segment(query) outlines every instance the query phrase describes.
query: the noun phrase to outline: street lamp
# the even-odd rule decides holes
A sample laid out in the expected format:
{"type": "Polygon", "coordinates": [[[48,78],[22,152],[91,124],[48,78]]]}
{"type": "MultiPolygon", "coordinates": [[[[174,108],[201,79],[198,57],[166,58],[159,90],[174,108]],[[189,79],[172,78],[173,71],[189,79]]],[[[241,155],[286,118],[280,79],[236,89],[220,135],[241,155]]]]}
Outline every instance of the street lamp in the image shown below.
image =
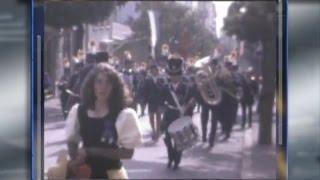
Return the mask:
{"type": "Polygon", "coordinates": [[[241,11],[239,12],[243,14],[246,13],[247,10],[246,7],[242,7],[242,9],[241,7],[239,11],[241,11]]]}
{"type": "Polygon", "coordinates": [[[74,31],[78,30],[78,26],[72,26],[72,30],[74,31]]]}

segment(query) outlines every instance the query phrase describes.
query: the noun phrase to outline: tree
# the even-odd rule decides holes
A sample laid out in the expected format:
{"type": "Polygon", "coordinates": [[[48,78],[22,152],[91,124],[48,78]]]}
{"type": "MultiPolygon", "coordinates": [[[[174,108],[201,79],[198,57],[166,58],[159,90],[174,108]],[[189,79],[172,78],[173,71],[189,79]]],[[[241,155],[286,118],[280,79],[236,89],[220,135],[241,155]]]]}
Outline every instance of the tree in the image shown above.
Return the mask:
{"type": "Polygon", "coordinates": [[[249,42],[261,42],[263,46],[263,58],[261,66],[263,79],[262,84],[262,88],[259,101],[259,117],[260,121],[259,132],[259,144],[263,144],[267,145],[272,143],[272,128],[273,106],[275,94],[276,81],[277,37],[277,2],[266,2],[235,2],[231,4],[228,11],[228,15],[224,20],[224,31],[229,35],[236,35],[241,40],[249,42]]]}
{"type": "Polygon", "coordinates": [[[58,28],[68,28],[84,23],[88,23],[93,24],[104,20],[111,15],[116,6],[120,6],[127,2],[125,1],[54,1],[45,3],[46,21],[46,25],[58,28]]]}
{"type": "MultiPolygon", "coordinates": [[[[84,34],[83,24],[94,24],[106,20],[111,14],[116,7],[124,5],[127,1],[67,1],[51,1],[45,3],[45,25],[58,29],[63,28],[69,30],[75,26],[77,27],[76,36],[75,36],[78,42],[82,42],[84,34]]],[[[82,43],[77,43],[81,47],[82,43]]]]}
{"type": "MultiPolygon", "coordinates": [[[[60,29],[63,29],[64,35],[63,33],[65,47],[64,50],[70,59],[73,53],[74,56],[79,49],[83,49],[84,27],[85,24],[94,24],[102,21],[107,19],[112,13],[114,9],[118,6],[124,5],[127,1],[66,1],[58,1],[42,0],[38,0],[36,5],[43,5],[45,13],[45,25],[46,29],[50,29],[50,32],[46,31],[45,36],[51,36],[51,34],[55,34],[54,38],[45,38],[46,45],[50,44],[51,49],[47,50],[45,55],[46,63],[51,64],[56,64],[56,59],[60,29]],[[77,30],[73,31],[74,37],[74,41],[72,42],[70,40],[72,29],[74,26],[77,30]],[[71,43],[74,43],[74,51],[72,52],[68,49],[71,43]]],[[[54,69],[56,66],[48,66],[54,69]]],[[[52,70],[54,72],[56,71],[52,70]]]]}
{"type": "Polygon", "coordinates": [[[210,54],[214,47],[216,39],[205,27],[199,20],[200,12],[196,11],[192,11],[186,7],[180,5],[174,2],[154,2],[142,1],[137,7],[136,11],[141,13],[140,14],[139,18],[135,20],[132,19],[128,22],[135,34],[135,38],[143,38],[150,37],[150,28],[148,16],[147,11],[152,9],[157,14],[159,26],[159,36],[158,41],[156,47],[156,54],[159,54],[162,45],[166,43],[170,46],[170,50],[178,53],[185,57],[195,56],[200,52],[202,56],[210,54]]]}

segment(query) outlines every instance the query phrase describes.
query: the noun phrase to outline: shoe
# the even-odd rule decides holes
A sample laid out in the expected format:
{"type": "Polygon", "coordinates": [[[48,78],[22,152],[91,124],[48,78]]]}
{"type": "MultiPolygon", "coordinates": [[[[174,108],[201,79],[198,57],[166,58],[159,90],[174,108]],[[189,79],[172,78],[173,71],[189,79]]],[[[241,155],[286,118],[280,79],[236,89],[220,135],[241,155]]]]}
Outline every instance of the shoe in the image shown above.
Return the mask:
{"type": "Polygon", "coordinates": [[[203,142],[206,142],[207,140],[206,136],[203,136],[202,139],[203,142]]]}
{"type": "Polygon", "coordinates": [[[156,134],[154,133],[153,132],[151,136],[152,140],[155,140],[156,138],[156,134]]]}
{"type": "Polygon", "coordinates": [[[209,148],[213,148],[214,147],[214,143],[212,142],[209,143],[209,148]]]}
{"type": "Polygon", "coordinates": [[[230,135],[225,135],[222,140],[223,142],[227,141],[230,137],[230,135]]]}
{"type": "Polygon", "coordinates": [[[225,133],[221,131],[218,135],[220,137],[224,136],[225,134],[225,133]]]}
{"type": "Polygon", "coordinates": [[[175,170],[179,169],[179,165],[178,164],[174,164],[173,170],[175,170]]]}
{"type": "Polygon", "coordinates": [[[214,138],[210,138],[209,141],[209,146],[212,148],[214,145],[214,138]]]}
{"type": "Polygon", "coordinates": [[[153,140],[156,142],[158,142],[161,136],[162,135],[155,135],[153,140]]]}

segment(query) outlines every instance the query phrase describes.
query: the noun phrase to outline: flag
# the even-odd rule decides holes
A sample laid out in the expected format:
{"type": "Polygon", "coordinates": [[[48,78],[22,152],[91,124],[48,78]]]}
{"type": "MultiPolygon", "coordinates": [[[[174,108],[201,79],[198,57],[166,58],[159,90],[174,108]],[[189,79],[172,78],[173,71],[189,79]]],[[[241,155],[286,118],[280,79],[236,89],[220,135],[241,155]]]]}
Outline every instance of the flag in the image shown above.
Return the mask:
{"type": "Polygon", "coordinates": [[[157,20],[156,15],[152,10],[148,10],[148,14],[150,23],[151,33],[151,51],[153,59],[155,59],[155,49],[158,38],[158,24],[157,20]]]}

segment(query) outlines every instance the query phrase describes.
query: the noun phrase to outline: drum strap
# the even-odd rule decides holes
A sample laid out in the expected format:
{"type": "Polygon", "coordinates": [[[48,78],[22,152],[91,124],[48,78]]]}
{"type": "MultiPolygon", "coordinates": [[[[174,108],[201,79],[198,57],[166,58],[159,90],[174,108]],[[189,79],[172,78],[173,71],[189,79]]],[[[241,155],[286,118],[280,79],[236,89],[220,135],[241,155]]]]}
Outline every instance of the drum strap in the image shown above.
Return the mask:
{"type": "Polygon", "coordinates": [[[177,97],[175,93],[176,92],[173,92],[170,88],[170,92],[178,108],[180,112],[180,116],[181,118],[184,114],[184,109],[179,102],[177,97]]]}

